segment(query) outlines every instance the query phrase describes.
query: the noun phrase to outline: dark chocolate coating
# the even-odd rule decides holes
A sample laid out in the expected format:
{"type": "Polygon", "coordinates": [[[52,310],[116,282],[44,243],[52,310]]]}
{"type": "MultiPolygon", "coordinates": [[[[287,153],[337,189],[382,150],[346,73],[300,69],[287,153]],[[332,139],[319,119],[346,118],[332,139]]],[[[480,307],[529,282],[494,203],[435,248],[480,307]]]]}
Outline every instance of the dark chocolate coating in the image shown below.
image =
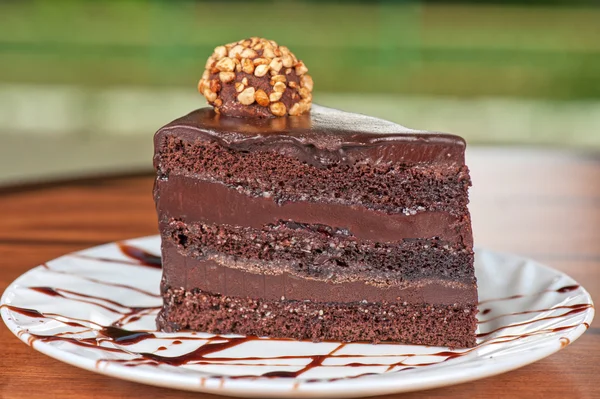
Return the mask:
{"type": "Polygon", "coordinates": [[[323,166],[336,162],[351,164],[357,160],[364,160],[373,164],[382,163],[451,163],[460,165],[464,164],[465,141],[457,135],[416,131],[388,121],[363,115],[335,110],[313,104],[311,112],[305,115],[276,118],[240,118],[217,115],[212,108],[202,108],[172,122],[160,129],[155,136],[155,168],[160,169],[157,155],[166,134],[174,134],[186,141],[203,140],[216,140],[224,146],[237,151],[248,151],[268,149],[277,150],[312,165],[323,166]]]}

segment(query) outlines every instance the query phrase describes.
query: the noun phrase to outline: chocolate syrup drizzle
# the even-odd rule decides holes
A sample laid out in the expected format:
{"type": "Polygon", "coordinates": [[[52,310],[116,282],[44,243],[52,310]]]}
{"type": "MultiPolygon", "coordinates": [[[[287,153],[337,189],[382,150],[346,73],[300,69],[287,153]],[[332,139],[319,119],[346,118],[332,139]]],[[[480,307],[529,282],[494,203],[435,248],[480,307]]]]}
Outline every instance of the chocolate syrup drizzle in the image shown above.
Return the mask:
{"type": "MultiPolygon", "coordinates": [[[[129,359],[100,359],[96,364],[98,368],[104,363],[117,363],[127,367],[167,365],[171,366],[196,365],[248,365],[247,361],[282,361],[282,364],[264,363],[252,363],[251,366],[289,366],[283,361],[294,359],[307,359],[308,363],[296,371],[273,371],[257,375],[231,376],[227,379],[296,378],[317,367],[330,367],[323,362],[331,358],[348,358],[355,359],[375,357],[371,355],[338,354],[347,344],[339,343],[329,353],[322,355],[309,355],[231,358],[214,356],[220,352],[251,341],[265,339],[256,337],[234,337],[214,336],[206,338],[192,334],[184,336],[176,336],[150,331],[132,331],[122,328],[123,324],[132,323],[142,317],[156,312],[161,307],[132,307],[107,298],[54,287],[38,286],[28,288],[44,295],[59,297],[100,307],[122,316],[109,326],[104,326],[89,320],[83,320],[6,304],[1,306],[30,318],[55,320],[80,330],[45,336],[22,330],[18,335],[28,334],[27,344],[32,345],[36,342],[66,342],[82,347],[135,356],[129,359]],[[178,356],[165,356],[155,353],[128,351],[126,347],[150,339],[166,339],[172,340],[169,345],[181,345],[185,340],[206,341],[203,345],[192,351],[178,356]],[[87,332],[95,335],[86,338],[67,336],[87,332]],[[110,346],[100,344],[108,342],[110,346]]],[[[386,373],[403,371],[438,364],[464,356],[484,346],[508,342],[532,336],[571,330],[582,324],[540,329],[528,333],[499,335],[485,339],[473,348],[459,351],[443,351],[425,354],[407,354],[375,355],[379,358],[396,358],[402,361],[388,363],[371,363],[355,361],[342,365],[348,367],[384,366],[386,373]],[[412,364],[405,361],[416,356],[434,357],[433,362],[412,364]]],[[[484,338],[505,329],[555,319],[583,312],[594,306],[591,304],[577,304],[552,307],[548,309],[532,310],[501,315],[478,322],[482,324],[508,316],[541,313],[565,308],[564,313],[506,325],[487,332],[477,334],[478,338],[484,338]]],[[[161,268],[160,257],[126,244],[118,244],[122,253],[132,258],[132,262],[100,258],[92,258],[98,260],[147,266],[153,268],[161,268]]],[[[154,297],[161,296],[128,285],[112,283],[77,275],[81,278],[100,284],[128,289],[154,297]]],[[[552,290],[547,290],[530,295],[540,295],[551,292],[562,294],[577,290],[579,285],[571,285],[552,290]]],[[[524,297],[526,295],[514,295],[508,297],[483,301],[479,304],[511,300],[524,297]]],[[[349,377],[327,379],[328,382],[351,378],[357,378],[378,373],[364,373],[349,377]]],[[[571,343],[567,337],[560,337],[561,348],[571,343]]],[[[51,272],[69,274],[65,272],[53,270],[45,263],[44,268],[51,272]]],[[[304,379],[305,383],[325,381],[322,379],[304,379]]],[[[492,308],[486,308],[480,314],[485,315],[491,312],[492,308]]],[[[167,346],[160,346],[155,352],[167,350],[167,346]]],[[[588,329],[589,324],[581,323],[588,329]]],[[[221,378],[216,375],[208,378],[221,378]]],[[[294,341],[284,339],[276,341],[294,341]]],[[[200,383],[205,383],[205,377],[200,383]]]]}
{"type": "Polygon", "coordinates": [[[162,264],[160,256],[152,254],[142,249],[122,243],[117,243],[118,246],[122,253],[133,260],[129,261],[121,259],[117,259],[98,257],[82,254],[76,254],[70,255],[75,257],[113,263],[137,265],[142,266],[146,266],[151,268],[162,269],[162,264]]]}
{"type": "Polygon", "coordinates": [[[530,296],[537,296],[542,295],[549,292],[566,293],[576,290],[581,287],[578,285],[568,285],[570,286],[565,286],[555,290],[551,289],[546,290],[538,292],[531,294],[525,294],[513,295],[508,297],[492,299],[481,301],[477,304],[480,306],[487,303],[501,301],[517,299],[530,296]]]}
{"type": "Polygon", "coordinates": [[[138,261],[142,265],[154,268],[162,269],[162,264],[160,256],[155,255],[136,247],[131,246],[123,243],[118,243],[119,248],[125,255],[138,261]]]}
{"type": "MultiPolygon", "coordinates": [[[[141,289],[137,287],[125,284],[109,282],[85,276],[77,275],[64,271],[52,269],[45,263],[41,265],[41,266],[51,272],[57,274],[62,274],[66,275],[94,283],[112,287],[128,289],[142,294],[150,297],[161,298],[162,296],[156,293],[141,289]]],[[[97,257],[92,259],[97,260],[97,257]]]]}

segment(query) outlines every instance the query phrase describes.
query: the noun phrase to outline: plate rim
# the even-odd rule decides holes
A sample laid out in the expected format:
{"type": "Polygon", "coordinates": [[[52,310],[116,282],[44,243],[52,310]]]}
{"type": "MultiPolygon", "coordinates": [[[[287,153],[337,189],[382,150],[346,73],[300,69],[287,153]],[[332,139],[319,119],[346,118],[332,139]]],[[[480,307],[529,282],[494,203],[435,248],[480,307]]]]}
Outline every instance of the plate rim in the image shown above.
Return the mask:
{"type": "MultiPolygon", "coordinates": [[[[275,379],[232,379],[227,376],[217,377],[206,377],[176,374],[162,371],[158,373],[151,369],[126,367],[110,363],[98,368],[95,360],[63,350],[58,346],[41,341],[28,342],[29,333],[10,317],[10,310],[5,307],[0,307],[0,314],[8,329],[21,341],[35,350],[54,359],[85,370],[124,380],[166,388],[242,397],[325,397],[361,397],[423,390],[455,385],[486,378],[520,368],[552,355],[577,340],[587,329],[584,323],[591,325],[595,312],[591,296],[586,289],[566,273],[529,258],[510,253],[494,251],[475,246],[475,255],[484,253],[532,262],[537,267],[564,277],[579,285],[581,293],[592,306],[584,311],[585,318],[574,328],[564,333],[563,337],[569,339],[570,343],[565,346],[560,344],[558,339],[534,350],[522,353],[517,362],[513,356],[506,359],[494,359],[494,367],[482,367],[478,374],[465,373],[461,364],[445,369],[443,373],[433,373],[417,379],[403,378],[402,384],[398,384],[398,374],[386,374],[370,375],[354,379],[343,379],[332,382],[327,379],[309,382],[298,379],[279,380],[275,379]],[[290,380],[297,381],[290,390],[290,380]]],[[[110,242],[65,254],[52,260],[57,261],[63,258],[86,251],[110,247],[122,242],[134,244],[141,241],[156,240],[160,235],[146,236],[110,242]]],[[[41,264],[26,271],[7,286],[0,299],[0,305],[9,304],[9,297],[23,279],[41,269],[41,264]]],[[[408,370],[405,375],[410,375],[412,370],[408,370]]]]}

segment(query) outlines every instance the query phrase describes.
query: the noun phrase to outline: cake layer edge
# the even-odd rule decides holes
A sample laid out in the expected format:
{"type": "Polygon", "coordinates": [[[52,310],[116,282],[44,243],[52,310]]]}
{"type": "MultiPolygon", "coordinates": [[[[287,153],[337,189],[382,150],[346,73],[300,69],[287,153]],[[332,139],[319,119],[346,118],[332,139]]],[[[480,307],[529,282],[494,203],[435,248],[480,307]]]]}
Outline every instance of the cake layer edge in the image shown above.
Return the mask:
{"type": "Polygon", "coordinates": [[[320,280],[298,277],[286,272],[275,274],[258,274],[220,264],[219,259],[198,259],[181,254],[170,242],[163,242],[163,262],[168,263],[170,268],[163,269],[163,278],[161,282],[161,292],[174,287],[188,290],[199,289],[216,294],[277,300],[282,298],[292,300],[309,300],[317,302],[375,302],[382,301],[402,303],[427,303],[448,304],[461,303],[476,304],[478,300],[475,282],[465,283],[432,279],[423,279],[410,281],[384,287],[372,284],[367,281],[357,281],[341,283],[331,283],[320,280]]]}
{"type": "Polygon", "coordinates": [[[198,290],[169,289],[165,293],[165,304],[157,319],[157,327],[163,331],[172,332],[188,329],[216,334],[236,334],[315,341],[370,342],[392,342],[460,348],[473,347],[476,343],[477,305],[467,304],[439,305],[426,303],[418,304],[362,303],[357,304],[323,303],[283,300],[268,300],[217,295],[198,290]]]}
{"type": "Polygon", "coordinates": [[[444,212],[419,212],[413,215],[397,214],[392,215],[358,206],[307,202],[293,202],[279,205],[269,198],[250,197],[222,184],[204,181],[190,177],[172,174],[168,179],[157,178],[154,191],[160,222],[165,222],[172,218],[180,218],[190,223],[197,222],[238,226],[245,226],[259,229],[266,225],[277,223],[281,220],[312,224],[318,223],[333,227],[346,229],[353,235],[360,239],[388,242],[396,242],[406,238],[423,238],[436,237],[452,243],[461,243],[468,248],[472,247],[472,235],[468,213],[461,216],[454,216],[444,212]],[[163,195],[163,193],[177,193],[177,195],[163,195]]]}

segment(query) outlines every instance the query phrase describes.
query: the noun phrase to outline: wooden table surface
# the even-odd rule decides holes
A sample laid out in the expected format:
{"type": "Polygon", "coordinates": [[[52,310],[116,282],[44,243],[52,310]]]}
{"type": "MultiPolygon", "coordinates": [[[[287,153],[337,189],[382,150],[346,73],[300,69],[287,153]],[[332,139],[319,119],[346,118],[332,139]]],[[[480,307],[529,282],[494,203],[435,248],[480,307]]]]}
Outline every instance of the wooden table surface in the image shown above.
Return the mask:
{"type": "MultiPolygon", "coordinates": [[[[590,155],[543,150],[473,148],[468,154],[474,185],[470,194],[476,245],[500,251],[508,251],[531,257],[567,273],[584,285],[595,299],[600,298],[600,154],[590,155]]],[[[69,252],[108,242],[156,233],[157,229],[151,193],[152,175],[133,177],[93,179],[0,190],[0,291],[25,271],[45,261],[69,252]]],[[[17,339],[4,325],[0,330],[0,397],[8,399],[23,398],[189,398],[221,398],[217,396],[151,387],[107,377],[70,366],[40,354],[17,339]]],[[[584,335],[563,350],[539,362],[505,374],[469,383],[427,391],[425,396],[435,398],[516,398],[600,398],[600,317],[597,317],[584,335]]],[[[419,392],[385,397],[418,398],[424,395],[419,392]]]]}

